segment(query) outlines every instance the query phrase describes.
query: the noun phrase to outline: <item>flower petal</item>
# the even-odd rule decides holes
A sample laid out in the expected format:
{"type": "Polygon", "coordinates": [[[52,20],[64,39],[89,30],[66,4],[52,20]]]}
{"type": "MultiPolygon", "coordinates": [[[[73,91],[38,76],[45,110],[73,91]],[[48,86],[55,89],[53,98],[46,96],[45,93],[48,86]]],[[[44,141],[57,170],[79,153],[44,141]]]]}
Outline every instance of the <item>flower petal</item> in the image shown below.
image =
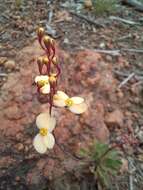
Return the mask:
{"type": "Polygon", "coordinates": [[[54,129],[56,125],[56,121],[55,117],[49,117],[49,119],[47,120],[49,120],[47,124],[46,125],[45,124],[46,128],[48,128],[48,132],[52,132],[54,129]]]}
{"type": "Polygon", "coordinates": [[[45,145],[48,149],[52,149],[54,147],[55,143],[55,139],[53,135],[54,134],[48,133],[47,135],[43,137],[43,140],[45,145]]]}
{"type": "Polygon", "coordinates": [[[47,148],[45,144],[44,145],[43,137],[39,134],[37,134],[34,139],[33,142],[34,147],[38,153],[42,154],[46,152],[47,150],[47,148]]]}
{"type": "Polygon", "coordinates": [[[55,118],[50,116],[49,113],[50,112],[42,112],[44,113],[40,113],[37,117],[36,120],[36,124],[39,129],[42,128],[47,128],[49,133],[50,132],[55,128],[56,123],[56,119],[55,118]]]}
{"type": "Polygon", "coordinates": [[[65,107],[66,106],[65,101],[66,100],[58,99],[53,99],[53,102],[54,106],[61,107],[65,107]]]}
{"type": "Polygon", "coordinates": [[[35,79],[35,83],[37,83],[37,82],[42,80],[45,81],[49,81],[49,77],[46,75],[38,75],[40,76],[36,76],[35,79]]]}
{"type": "Polygon", "coordinates": [[[37,117],[36,120],[36,124],[39,129],[41,128],[45,128],[45,126],[47,126],[48,121],[49,123],[49,119],[50,115],[49,117],[49,112],[42,112],[44,113],[40,113],[37,117]]]}
{"type": "Polygon", "coordinates": [[[50,86],[51,85],[48,84],[44,85],[44,86],[40,88],[40,92],[43,94],[49,94],[50,92],[50,86]]]}
{"type": "Polygon", "coordinates": [[[62,91],[57,91],[57,94],[60,99],[66,100],[66,99],[70,97],[64,92],[62,91]]]}
{"type": "Polygon", "coordinates": [[[80,97],[74,97],[70,98],[73,102],[75,104],[80,104],[84,102],[84,99],[80,97]]]}
{"type": "Polygon", "coordinates": [[[87,109],[87,104],[83,102],[84,103],[78,104],[74,104],[74,105],[69,107],[68,109],[72,112],[76,114],[80,114],[86,111],[87,109]]]}
{"type": "Polygon", "coordinates": [[[65,107],[66,106],[65,101],[65,100],[69,98],[67,94],[62,91],[57,91],[57,92],[54,96],[53,100],[53,104],[58,107],[65,107]]]}

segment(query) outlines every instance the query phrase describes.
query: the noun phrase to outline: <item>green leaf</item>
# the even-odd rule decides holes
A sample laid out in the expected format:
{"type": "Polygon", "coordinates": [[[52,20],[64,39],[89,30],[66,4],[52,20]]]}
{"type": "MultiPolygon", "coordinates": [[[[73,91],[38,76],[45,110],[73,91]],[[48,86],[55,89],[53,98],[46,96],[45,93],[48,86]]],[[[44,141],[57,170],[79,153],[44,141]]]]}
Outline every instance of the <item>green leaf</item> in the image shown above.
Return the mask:
{"type": "Polygon", "coordinates": [[[105,172],[107,171],[103,169],[105,168],[99,167],[98,167],[97,171],[97,175],[99,182],[103,185],[107,187],[109,187],[109,176],[107,172],[105,172]]]}
{"type": "Polygon", "coordinates": [[[112,170],[119,170],[120,166],[121,168],[122,162],[120,160],[116,160],[113,158],[114,159],[108,158],[106,158],[103,162],[104,166],[111,169],[112,170]]]}
{"type": "Polygon", "coordinates": [[[111,158],[118,159],[119,157],[119,153],[120,155],[119,151],[115,150],[117,149],[113,149],[107,153],[106,156],[106,157],[111,158]]]}
{"type": "Polygon", "coordinates": [[[108,149],[108,145],[107,144],[103,144],[98,142],[95,144],[94,144],[91,151],[93,151],[92,154],[92,159],[98,161],[96,160],[100,159],[100,158],[104,153],[105,155],[105,153],[108,149]]]}

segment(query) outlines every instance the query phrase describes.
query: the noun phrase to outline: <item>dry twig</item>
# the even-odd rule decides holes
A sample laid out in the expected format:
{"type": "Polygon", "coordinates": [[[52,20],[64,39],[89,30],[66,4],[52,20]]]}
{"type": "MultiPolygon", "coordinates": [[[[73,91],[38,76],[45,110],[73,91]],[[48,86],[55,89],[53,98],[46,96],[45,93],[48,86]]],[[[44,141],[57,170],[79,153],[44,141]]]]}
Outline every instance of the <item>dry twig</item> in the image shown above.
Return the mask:
{"type": "Polygon", "coordinates": [[[125,84],[135,76],[135,73],[131,73],[128,77],[123,80],[119,85],[118,88],[122,88],[125,84]]]}
{"type": "Polygon", "coordinates": [[[98,53],[109,54],[115,56],[119,56],[120,54],[120,50],[104,50],[98,49],[94,49],[94,51],[98,53]]]}
{"type": "Polygon", "coordinates": [[[98,27],[106,27],[104,25],[96,21],[91,19],[84,15],[77,13],[73,11],[69,11],[70,13],[88,22],[91,24],[96,25],[98,27]]]}
{"type": "Polygon", "coordinates": [[[132,162],[132,159],[130,158],[128,158],[129,168],[129,190],[134,190],[133,179],[133,173],[135,172],[135,168],[132,162]]]}
{"type": "Polygon", "coordinates": [[[143,49],[125,49],[127,48],[123,49],[111,50],[104,50],[98,49],[94,49],[94,51],[99,53],[108,54],[115,56],[117,56],[121,54],[123,52],[137,53],[143,53],[143,49]]]}
{"type": "Polygon", "coordinates": [[[133,25],[139,25],[141,24],[130,20],[129,20],[118,17],[112,16],[110,16],[109,19],[114,20],[116,20],[122,22],[126,24],[133,25]]]}
{"type": "Polygon", "coordinates": [[[141,1],[135,0],[121,0],[122,2],[122,3],[126,4],[135,8],[135,10],[142,12],[143,12],[143,3],[139,2],[141,1]]]}
{"type": "Polygon", "coordinates": [[[0,73],[0,77],[6,77],[9,76],[5,73],[0,73]]]}

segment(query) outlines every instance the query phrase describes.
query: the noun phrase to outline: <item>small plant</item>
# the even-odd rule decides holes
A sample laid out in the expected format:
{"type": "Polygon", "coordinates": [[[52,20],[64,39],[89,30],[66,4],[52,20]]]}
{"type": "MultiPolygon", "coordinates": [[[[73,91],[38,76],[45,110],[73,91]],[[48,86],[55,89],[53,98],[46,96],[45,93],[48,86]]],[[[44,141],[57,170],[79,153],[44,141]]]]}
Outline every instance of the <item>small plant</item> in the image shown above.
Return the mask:
{"type": "Polygon", "coordinates": [[[87,150],[85,149],[81,149],[80,154],[82,156],[86,159],[87,159],[87,162],[86,167],[88,164],[88,167],[91,173],[94,174],[95,178],[98,183],[99,184],[103,186],[109,187],[110,183],[110,178],[111,176],[115,176],[119,170],[122,164],[121,159],[120,161],[119,151],[116,150],[115,147],[109,147],[109,145],[98,142],[94,142],[92,146],[87,150]]]}
{"type": "Polygon", "coordinates": [[[93,2],[93,6],[95,10],[95,13],[98,15],[103,15],[107,13],[114,13],[116,10],[117,0],[92,0],[93,2]]]}
{"type": "Polygon", "coordinates": [[[37,59],[37,63],[39,72],[39,75],[35,77],[35,83],[37,87],[37,93],[41,96],[47,99],[47,102],[49,106],[49,109],[45,112],[39,114],[36,119],[36,125],[39,129],[39,133],[35,136],[33,143],[34,147],[37,151],[38,152],[42,154],[46,152],[48,148],[49,149],[53,149],[55,142],[55,138],[53,134],[52,133],[56,125],[56,120],[53,114],[52,110],[53,106],[56,107],[64,107],[76,114],[81,114],[86,111],[87,107],[87,106],[84,99],[78,96],[70,97],[64,92],[60,90],[58,90],[58,80],[61,74],[61,70],[56,52],[56,43],[53,39],[46,35],[45,36],[45,32],[43,28],[39,28],[37,32],[38,38],[39,43],[44,52],[44,54],[37,59]]]}

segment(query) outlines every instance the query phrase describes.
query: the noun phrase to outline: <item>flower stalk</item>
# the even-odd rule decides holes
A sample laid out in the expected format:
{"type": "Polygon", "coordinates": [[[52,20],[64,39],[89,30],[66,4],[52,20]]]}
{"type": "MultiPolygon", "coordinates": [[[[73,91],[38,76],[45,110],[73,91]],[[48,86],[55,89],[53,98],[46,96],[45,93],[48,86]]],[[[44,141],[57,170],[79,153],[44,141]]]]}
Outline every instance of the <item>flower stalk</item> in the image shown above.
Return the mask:
{"type": "Polygon", "coordinates": [[[83,98],[77,96],[73,97],[69,97],[67,94],[62,91],[58,91],[57,88],[58,80],[61,73],[61,71],[56,55],[55,41],[53,39],[46,35],[43,28],[39,28],[37,32],[38,40],[41,47],[44,51],[44,55],[39,57],[37,60],[37,63],[39,71],[39,76],[35,76],[35,82],[37,86],[37,91],[38,93],[48,97],[47,99],[49,104],[49,108],[48,112],[41,113],[37,116],[36,121],[36,125],[39,129],[39,133],[35,136],[33,143],[34,146],[37,151],[38,152],[42,154],[46,152],[48,150],[46,149],[51,149],[54,147],[55,141],[54,134],[53,136],[52,132],[56,125],[56,121],[55,117],[52,116],[52,108],[53,106],[60,107],[65,107],[72,112],[76,114],[81,114],[86,111],[87,107],[86,103],[85,103],[83,98]]]}
{"type": "MultiPolygon", "coordinates": [[[[51,115],[53,104],[53,97],[56,92],[56,90],[58,78],[61,72],[60,65],[59,67],[56,55],[55,46],[55,41],[51,38],[49,36],[45,35],[45,32],[43,28],[39,28],[37,32],[38,40],[41,47],[44,51],[45,52],[44,56],[38,58],[37,61],[39,72],[41,76],[48,76],[49,78],[49,80],[47,82],[49,83],[49,87],[50,89],[46,91],[42,91],[42,87],[37,84],[37,90],[39,94],[41,88],[41,92],[45,92],[43,94],[49,95],[49,103],[50,105],[49,110],[49,114],[51,115]]],[[[44,88],[47,86],[43,85],[44,88]]]]}

